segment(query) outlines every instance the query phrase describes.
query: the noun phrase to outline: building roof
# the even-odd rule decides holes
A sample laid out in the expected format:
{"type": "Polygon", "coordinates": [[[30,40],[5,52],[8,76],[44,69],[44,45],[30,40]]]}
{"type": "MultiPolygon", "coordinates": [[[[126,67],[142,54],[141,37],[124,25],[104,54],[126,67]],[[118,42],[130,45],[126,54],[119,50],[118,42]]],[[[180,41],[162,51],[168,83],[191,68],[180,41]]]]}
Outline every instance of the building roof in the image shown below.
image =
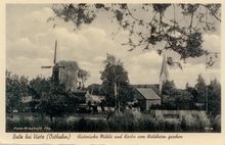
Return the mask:
{"type": "Polygon", "coordinates": [[[159,84],[132,84],[130,85],[136,88],[155,88],[159,89],[159,84]]]}
{"type": "Polygon", "coordinates": [[[91,101],[91,103],[101,103],[104,98],[105,100],[105,96],[95,95],[89,93],[89,92],[88,90],[85,96],[86,98],[86,102],[91,101]]]}
{"type": "Polygon", "coordinates": [[[146,99],[149,100],[161,100],[161,97],[158,95],[156,93],[152,88],[136,88],[136,89],[139,93],[141,95],[146,99]]]}
{"type": "Polygon", "coordinates": [[[157,95],[161,97],[161,95],[159,89],[159,84],[132,84],[131,87],[132,85],[135,89],[140,88],[148,88],[153,90],[157,95]]]}
{"type": "Polygon", "coordinates": [[[100,96],[104,96],[104,93],[101,88],[102,88],[102,85],[98,84],[92,84],[88,86],[87,89],[92,95],[100,96]]]}
{"type": "Polygon", "coordinates": [[[22,103],[28,103],[32,101],[32,96],[26,96],[21,98],[22,103]]]}

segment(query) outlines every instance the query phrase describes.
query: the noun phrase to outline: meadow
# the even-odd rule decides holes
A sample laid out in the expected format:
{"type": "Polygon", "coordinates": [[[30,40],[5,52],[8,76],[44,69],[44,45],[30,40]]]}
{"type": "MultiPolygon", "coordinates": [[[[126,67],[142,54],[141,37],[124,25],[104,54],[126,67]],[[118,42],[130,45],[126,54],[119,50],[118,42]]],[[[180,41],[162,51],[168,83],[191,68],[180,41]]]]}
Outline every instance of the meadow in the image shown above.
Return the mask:
{"type": "Polygon", "coordinates": [[[105,114],[86,114],[84,113],[68,114],[59,117],[55,117],[52,123],[47,115],[43,117],[39,114],[35,113],[15,113],[11,115],[7,114],[6,119],[6,132],[220,132],[221,128],[220,116],[214,117],[207,116],[207,114],[203,111],[182,111],[153,110],[149,112],[143,113],[136,111],[125,110],[124,112],[117,111],[105,114]]]}

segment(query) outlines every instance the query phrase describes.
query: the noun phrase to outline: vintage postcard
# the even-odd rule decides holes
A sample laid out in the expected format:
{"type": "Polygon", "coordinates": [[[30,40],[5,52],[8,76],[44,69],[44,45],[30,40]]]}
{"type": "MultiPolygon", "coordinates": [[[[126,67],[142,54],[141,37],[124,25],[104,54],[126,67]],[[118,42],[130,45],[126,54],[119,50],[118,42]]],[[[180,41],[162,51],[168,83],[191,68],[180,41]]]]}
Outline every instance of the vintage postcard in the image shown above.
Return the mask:
{"type": "Polygon", "coordinates": [[[222,18],[223,5],[222,1],[145,1],[141,2],[127,1],[82,1],[6,1],[1,3],[1,18],[3,22],[1,29],[2,44],[1,55],[2,65],[1,70],[2,76],[1,107],[2,115],[0,144],[129,144],[187,144],[192,143],[225,144],[223,125],[222,121],[224,117],[222,93],[224,87],[223,75],[224,53],[222,39],[224,30],[222,18]]]}

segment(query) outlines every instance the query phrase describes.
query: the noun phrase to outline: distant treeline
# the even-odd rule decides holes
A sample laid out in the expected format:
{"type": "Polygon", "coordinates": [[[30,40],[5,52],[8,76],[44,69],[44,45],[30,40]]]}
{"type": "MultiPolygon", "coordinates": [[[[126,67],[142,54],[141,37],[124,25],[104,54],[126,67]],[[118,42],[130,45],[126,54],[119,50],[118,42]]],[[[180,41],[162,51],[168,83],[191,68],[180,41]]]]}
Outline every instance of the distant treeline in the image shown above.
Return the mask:
{"type": "Polygon", "coordinates": [[[196,83],[194,86],[190,86],[187,82],[185,89],[177,89],[173,81],[168,81],[163,84],[162,92],[163,96],[163,98],[162,105],[155,105],[150,108],[152,109],[175,110],[206,110],[209,114],[214,116],[219,115],[220,115],[221,111],[221,86],[217,79],[211,80],[209,84],[206,84],[205,80],[204,79],[200,74],[197,79],[196,83]]]}
{"type": "MultiPolygon", "coordinates": [[[[35,111],[34,109],[41,111],[42,113],[46,112],[42,109],[46,109],[50,107],[55,108],[55,107],[60,108],[60,106],[47,106],[51,101],[51,104],[57,103],[61,104],[65,103],[65,95],[68,100],[69,98],[68,96],[74,95],[67,91],[61,86],[54,87],[51,82],[51,78],[46,78],[38,76],[30,80],[24,76],[19,76],[8,71],[6,71],[6,110],[8,113],[14,110],[18,110],[19,112],[23,112],[30,108],[30,111],[35,111]],[[34,101],[28,105],[21,100],[27,96],[31,96],[34,101]]],[[[187,82],[186,88],[182,90],[176,88],[175,83],[171,81],[164,82],[162,89],[162,105],[152,105],[151,109],[176,110],[199,110],[197,109],[205,110],[211,115],[215,116],[221,114],[221,86],[219,82],[215,79],[211,80],[209,84],[206,83],[203,77],[199,75],[195,85],[191,87],[187,82]]],[[[85,102],[84,98],[73,96],[73,101],[78,102],[85,102]]],[[[69,111],[68,106],[66,110],[64,106],[61,105],[61,109],[68,112],[69,111]]],[[[76,104],[71,103],[71,99],[69,104],[76,105],[76,104]]],[[[104,92],[97,92],[101,94],[104,94],[104,92]]],[[[134,96],[130,96],[131,98],[134,96]]],[[[104,103],[107,104],[107,102],[104,103]]]]}

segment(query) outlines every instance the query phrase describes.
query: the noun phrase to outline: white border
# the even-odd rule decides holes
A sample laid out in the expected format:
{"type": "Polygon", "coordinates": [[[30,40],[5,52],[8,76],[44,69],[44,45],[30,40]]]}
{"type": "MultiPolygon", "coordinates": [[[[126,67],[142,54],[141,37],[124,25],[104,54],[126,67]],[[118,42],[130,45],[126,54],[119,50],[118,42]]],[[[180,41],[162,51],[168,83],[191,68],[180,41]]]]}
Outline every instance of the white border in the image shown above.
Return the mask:
{"type": "MultiPolygon", "coordinates": [[[[221,102],[222,114],[221,112],[222,117],[221,126],[222,124],[222,129],[221,133],[159,133],[167,136],[171,134],[175,135],[177,134],[182,135],[183,139],[166,140],[166,139],[110,139],[77,139],[77,135],[82,133],[65,133],[66,135],[70,134],[71,136],[69,140],[37,140],[33,139],[29,140],[28,139],[24,140],[12,140],[13,133],[5,133],[5,96],[5,47],[5,41],[6,43],[5,36],[5,8],[7,3],[31,3],[35,4],[46,3],[72,3],[70,2],[77,3],[81,2],[84,3],[88,2],[91,3],[123,3],[121,2],[130,3],[140,3],[135,0],[128,0],[124,1],[118,0],[109,1],[105,0],[85,0],[81,1],[63,0],[30,0],[4,0],[0,2],[0,21],[1,19],[0,28],[0,45],[1,43],[0,52],[0,77],[1,81],[0,85],[1,89],[1,95],[0,108],[2,116],[0,123],[0,144],[41,144],[45,143],[52,144],[81,144],[88,145],[93,144],[91,145],[116,144],[127,144],[131,145],[136,144],[162,144],[160,145],[169,144],[194,144],[223,145],[225,144],[224,121],[224,115],[225,117],[224,110],[224,93],[225,88],[224,87],[225,79],[223,73],[225,69],[223,68],[225,60],[223,54],[225,54],[224,49],[222,49],[221,54],[222,58],[221,59],[221,83],[222,91],[221,102]]],[[[190,2],[197,3],[222,3],[222,9],[221,40],[224,40],[224,36],[225,32],[224,27],[224,8],[223,0],[172,0],[168,1],[162,0],[142,0],[141,3],[188,3],[190,2]]],[[[221,48],[224,48],[225,44],[221,41],[221,48]]],[[[47,136],[48,133],[38,133],[47,136]]],[[[141,134],[146,135],[146,133],[133,133],[136,134],[141,134]]],[[[111,133],[114,135],[122,133],[111,133]]],[[[93,133],[85,133],[88,134],[95,134],[93,133]]],[[[148,133],[151,134],[158,134],[156,133],[148,133]]],[[[99,134],[105,134],[103,133],[96,133],[99,134]]],[[[25,132],[20,134],[26,134],[25,132]]],[[[132,134],[131,132],[126,134],[132,134]]],[[[32,132],[28,134],[33,134],[32,132]]]]}

